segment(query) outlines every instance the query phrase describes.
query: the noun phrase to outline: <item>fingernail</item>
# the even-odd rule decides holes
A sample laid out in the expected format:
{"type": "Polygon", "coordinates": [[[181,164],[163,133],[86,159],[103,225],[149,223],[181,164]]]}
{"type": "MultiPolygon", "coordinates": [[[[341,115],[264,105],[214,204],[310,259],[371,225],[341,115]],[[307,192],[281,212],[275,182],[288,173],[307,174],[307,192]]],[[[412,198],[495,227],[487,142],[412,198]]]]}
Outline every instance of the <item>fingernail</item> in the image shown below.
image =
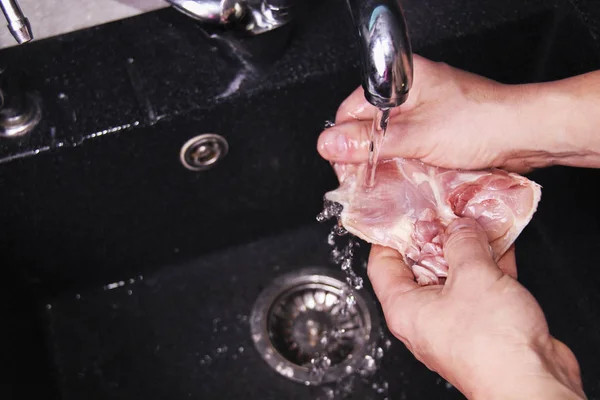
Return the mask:
{"type": "Polygon", "coordinates": [[[343,134],[336,131],[331,131],[323,134],[322,146],[327,153],[331,155],[342,155],[346,153],[348,149],[348,142],[343,134]]]}
{"type": "Polygon", "coordinates": [[[454,221],[448,226],[447,233],[448,234],[452,234],[463,229],[471,229],[476,228],[475,223],[476,225],[475,221],[468,219],[458,219],[454,221]]]}

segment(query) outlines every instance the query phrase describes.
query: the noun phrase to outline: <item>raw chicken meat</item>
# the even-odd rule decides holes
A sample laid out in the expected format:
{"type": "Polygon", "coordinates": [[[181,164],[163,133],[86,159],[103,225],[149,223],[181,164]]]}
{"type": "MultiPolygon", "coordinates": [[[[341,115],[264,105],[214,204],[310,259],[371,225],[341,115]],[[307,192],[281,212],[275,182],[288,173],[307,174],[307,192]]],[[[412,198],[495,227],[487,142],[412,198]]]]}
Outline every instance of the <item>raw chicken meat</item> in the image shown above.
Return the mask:
{"type": "Polygon", "coordinates": [[[380,162],[377,168],[376,185],[368,190],[363,186],[366,164],[333,164],[340,183],[339,188],[326,194],[325,199],[342,205],[340,222],[346,230],[368,242],[393,248],[399,251],[412,269],[419,285],[443,284],[448,272],[448,265],[444,257],[440,235],[453,220],[459,217],[475,218],[486,232],[496,261],[506,252],[531,219],[537,208],[541,195],[541,187],[536,183],[522,176],[497,169],[478,171],[451,170],[429,166],[419,161],[399,158],[380,162]]]}

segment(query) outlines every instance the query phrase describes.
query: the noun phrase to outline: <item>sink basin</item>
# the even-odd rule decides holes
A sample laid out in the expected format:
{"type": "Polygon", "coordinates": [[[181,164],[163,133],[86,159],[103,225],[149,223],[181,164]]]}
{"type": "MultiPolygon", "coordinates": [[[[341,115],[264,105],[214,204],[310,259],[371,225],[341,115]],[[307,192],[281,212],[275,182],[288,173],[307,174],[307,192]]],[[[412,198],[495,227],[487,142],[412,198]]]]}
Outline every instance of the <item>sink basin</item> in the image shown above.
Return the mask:
{"type": "MultiPolygon", "coordinates": [[[[4,277],[1,292],[7,339],[2,354],[10,373],[2,377],[5,399],[88,399],[288,398],[299,399],[329,398],[330,392],[290,380],[270,367],[253,346],[249,322],[252,307],[262,290],[279,276],[308,266],[337,269],[329,260],[328,225],[315,222],[325,192],[337,186],[332,169],[315,151],[316,139],[326,120],[333,117],[340,102],[359,84],[357,54],[342,1],[321,2],[315,15],[300,17],[285,48],[269,68],[248,76],[197,23],[168,9],[0,52],[4,76],[22,79],[23,89],[40,93],[45,113],[39,127],[26,138],[0,140],[1,232],[4,277]],[[219,134],[228,142],[229,154],[209,171],[193,172],[180,165],[180,149],[190,138],[206,133],[219,134]],[[239,89],[227,92],[237,81],[239,89]]],[[[600,48],[577,13],[565,2],[488,2],[455,10],[445,3],[437,8],[408,0],[405,6],[416,53],[508,83],[552,80],[600,68],[600,48]]],[[[516,243],[521,280],[543,305],[553,334],[572,348],[579,360],[588,397],[600,398],[600,301],[597,244],[600,240],[600,215],[588,184],[599,178],[598,171],[554,167],[530,175],[545,188],[538,213],[516,243]]],[[[401,343],[393,339],[381,325],[390,341],[375,381],[356,381],[349,398],[363,399],[464,398],[456,389],[415,360],[401,343]]],[[[356,272],[365,276],[361,255],[356,272]]],[[[367,283],[364,294],[374,297],[367,283]]]]}

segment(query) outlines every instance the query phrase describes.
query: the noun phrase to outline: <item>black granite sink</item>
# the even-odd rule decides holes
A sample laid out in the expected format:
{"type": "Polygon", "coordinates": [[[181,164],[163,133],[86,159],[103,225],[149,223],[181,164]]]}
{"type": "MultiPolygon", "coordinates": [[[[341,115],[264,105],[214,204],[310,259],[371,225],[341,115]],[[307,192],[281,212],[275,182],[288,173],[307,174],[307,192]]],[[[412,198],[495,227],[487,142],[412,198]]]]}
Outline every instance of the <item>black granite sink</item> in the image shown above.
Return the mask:
{"type": "MultiPolygon", "coordinates": [[[[247,318],[257,294],[279,274],[309,265],[333,267],[328,260],[327,227],[314,221],[325,192],[337,184],[329,165],[314,150],[317,136],[338,105],[359,83],[356,47],[343,1],[314,2],[317,11],[299,18],[274,60],[244,79],[236,93],[226,94],[234,79],[244,72],[233,55],[207,35],[197,23],[168,9],[0,52],[1,76],[24,90],[38,92],[43,99],[44,117],[37,130],[21,140],[0,139],[1,234],[3,275],[1,291],[5,334],[2,358],[9,371],[1,377],[3,398],[89,399],[286,398],[311,399],[323,394],[319,389],[294,383],[270,369],[253,348],[247,318]],[[231,146],[228,156],[213,170],[192,173],[181,165],[178,151],[187,140],[203,132],[223,135],[231,146]]],[[[600,53],[596,36],[599,17],[588,2],[504,1],[404,2],[416,53],[505,82],[529,82],[556,79],[600,68],[600,53]]],[[[600,214],[590,188],[600,177],[597,171],[554,168],[531,174],[544,188],[540,209],[517,243],[521,280],[534,294],[546,311],[552,332],[572,348],[581,362],[585,387],[590,398],[600,398],[600,325],[600,254],[600,214]]],[[[415,360],[399,342],[394,342],[384,358],[379,377],[389,382],[389,399],[461,398],[461,394],[415,360]]],[[[356,387],[353,398],[382,398],[365,385],[356,387]]],[[[255,38],[240,45],[263,47],[255,38]]]]}

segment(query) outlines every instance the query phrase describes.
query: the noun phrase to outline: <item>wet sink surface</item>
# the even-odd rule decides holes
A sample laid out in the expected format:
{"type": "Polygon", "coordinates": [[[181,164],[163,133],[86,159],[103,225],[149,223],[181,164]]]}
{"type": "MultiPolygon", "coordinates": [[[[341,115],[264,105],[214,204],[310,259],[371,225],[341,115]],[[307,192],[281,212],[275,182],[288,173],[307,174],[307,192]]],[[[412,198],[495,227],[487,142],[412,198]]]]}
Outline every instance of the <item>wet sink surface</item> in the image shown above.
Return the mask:
{"type": "MultiPolygon", "coordinates": [[[[266,399],[295,398],[299,399],[328,398],[325,390],[293,382],[274,371],[259,355],[252,342],[248,320],[254,302],[262,289],[276,277],[305,266],[323,266],[337,270],[329,261],[330,248],[326,241],[328,228],[315,223],[277,236],[204,257],[184,265],[166,267],[154,274],[132,277],[108,286],[94,287],[63,295],[46,305],[44,313],[59,375],[58,379],[63,399],[156,398],[239,398],[266,399]]],[[[353,399],[383,398],[372,385],[388,381],[391,398],[460,398],[457,392],[415,360],[401,343],[394,340],[383,360],[384,366],[376,378],[362,382],[358,377],[350,392],[353,399]]],[[[358,266],[357,271],[364,275],[364,268],[358,266]]]]}
{"type": "MultiPolygon", "coordinates": [[[[337,269],[329,262],[328,225],[315,222],[324,193],[337,185],[332,169],[315,151],[316,138],[326,119],[333,117],[337,106],[358,84],[356,55],[347,37],[348,20],[340,19],[340,26],[323,23],[337,18],[342,1],[323,2],[324,12],[307,21],[264,85],[242,87],[238,96],[212,103],[209,97],[230,83],[218,73],[226,70],[223,60],[199,68],[213,58],[210,47],[197,41],[198,26],[166,10],[41,44],[32,53],[16,48],[2,54],[32,77],[27,85],[38,86],[48,107],[38,135],[21,142],[0,142],[1,230],[4,277],[0,293],[8,339],[1,353],[11,369],[2,382],[8,399],[150,399],[227,398],[235,399],[326,398],[327,392],[290,381],[267,366],[252,344],[248,317],[258,294],[278,276],[309,265],[337,269]],[[219,167],[202,174],[191,173],[179,164],[179,148],[191,137],[209,131],[225,135],[231,152],[219,167]],[[102,132],[138,120],[140,124],[49,150],[57,142],[74,133],[102,132]],[[146,105],[140,111],[135,98],[141,91],[164,119],[148,121],[146,105]],[[167,66],[156,62],[157,51],[175,61],[167,66]],[[153,37],[153,46],[139,46],[135,38],[153,37]],[[35,157],[21,155],[37,148],[48,148],[35,157]],[[133,53],[137,73],[124,63],[133,53]],[[143,83],[144,90],[130,88],[133,81],[143,83]],[[56,101],[65,92],[71,103],[56,101]],[[82,57],[88,47],[98,53],[82,57]]],[[[600,321],[599,266],[600,214],[591,187],[600,177],[597,171],[555,168],[531,174],[544,187],[539,211],[516,244],[521,281],[541,302],[553,333],[573,349],[580,362],[588,398],[599,399],[600,321]]],[[[540,81],[560,78],[600,68],[599,47],[579,16],[568,12],[570,2],[529,1],[520,14],[509,0],[508,11],[497,10],[493,1],[478,2],[477,10],[460,7],[461,14],[481,22],[480,27],[445,16],[451,2],[439,4],[440,15],[407,0],[407,16],[413,21],[415,52],[508,83],[540,81]],[[489,21],[492,13],[502,14],[501,21],[489,21]]],[[[390,337],[392,343],[383,360],[375,382],[356,382],[350,398],[383,400],[376,388],[388,382],[390,399],[460,399],[462,394],[413,358],[402,344],[390,337]]]]}
{"type": "MultiPolygon", "coordinates": [[[[62,399],[168,398],[173,399],[198,398],[304,399],[327,398],[328,391],[317,387],[307,387],[278,374],[260,357],[251,340],[249,318],[253,304],[260,292],[278,276],[308,266],[321,266],[338,270],[330,261],[330,247],[327,243],[328,225],[313,224],[225,251],[211,254],[181,265],[167,266],[155,273],[125,277],[121,281],[79,289],[59,296],[41,308],[62,399]]],[[[578,236],[578,246],[584,249],[600,241],[600,214],[596,213],[586,227],[572,222],[584,216],[574,210],[570,218],[556,218],[556,212],[564,207],[574,207],[575,201],[553,195],[577,175],[590,179],[600,179],[600,172],[555,169],[539,172],[532,178],[543,184],[550,199],[544,199],[534,220],[517,241],[517,255],[521,281],[539,300],[547,316],[553,334],[573,349],[581,364],[586,389],[590,398],[598,398],[600,391],[595,376],[599,369],[600,330],[598,326],[600,295],[592,289],[600,280],[595,267],[600,261],[597,253],[571,252],[572,243],[563,239],[563,235],[578,236]],[[556,302],[557,295],[564,301],[556,302]]],[[[391,344],[375,377],[363,380],[357,377],[350,390],[350,399],[382,399],[386,396],[376,392],[386,381],[391,399],[441,399],[464,398],[455,388],[414,359],[404,346],[391,336],[383,324],[384,331],[391,344]]],[[[364,255],[368,247],[363,243],[363,251],[356,260],[355,270],[365,278],[364,255]]],[[[373,296],[368,283],[364,291],[373,296]]]]}

